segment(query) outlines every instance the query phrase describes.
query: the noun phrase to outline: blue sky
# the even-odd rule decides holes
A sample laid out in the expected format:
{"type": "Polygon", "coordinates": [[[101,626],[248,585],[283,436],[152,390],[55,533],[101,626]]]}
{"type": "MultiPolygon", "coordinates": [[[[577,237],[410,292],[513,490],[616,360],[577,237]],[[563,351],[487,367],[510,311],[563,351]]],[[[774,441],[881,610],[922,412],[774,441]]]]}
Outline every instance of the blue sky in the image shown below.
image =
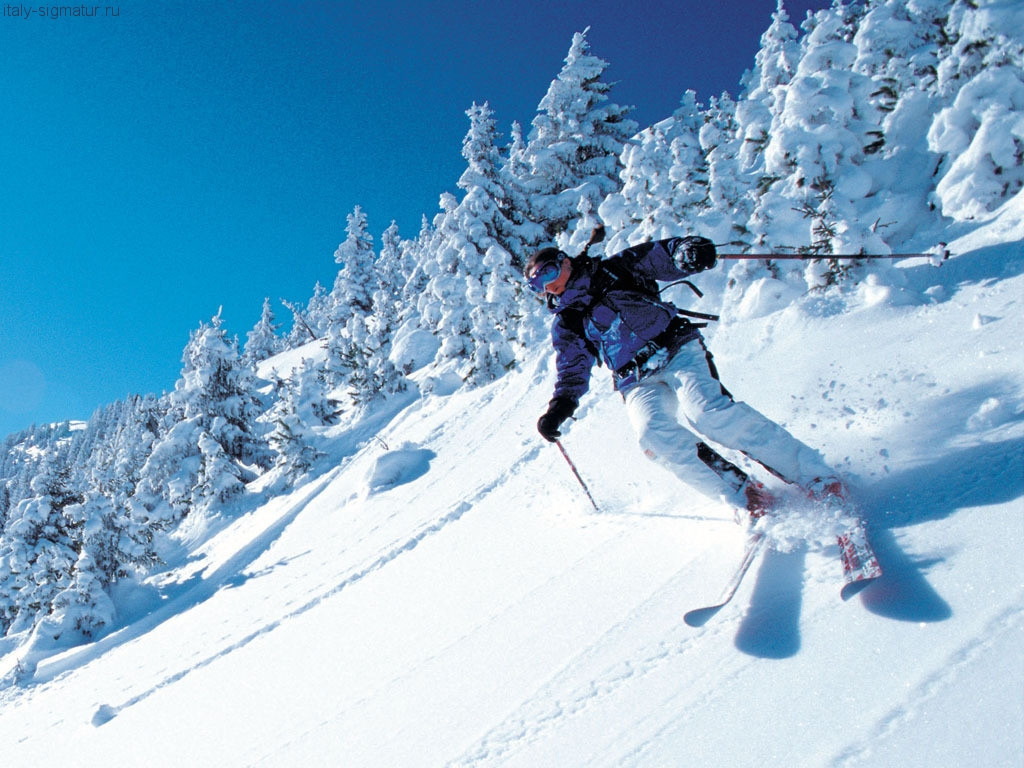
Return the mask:
{"type": "MultiPolygon", "coordinates": [[[[725,89],[736,95],[775,7],[775,0],[596,0],[493,2],[467,0],[334,2],[152,2],[101,0],[94,18],[42,17],[35,2],[30,16],[15,15],[11,4],[0,5],[0,337],[0,437],[38,422],[88,418],[97,407],[135,393],[173,390],[189,332],[222,308],[226,327],[242,338],[258,319],[264,295],[273,298],[279,322],[291,317],[276,299],[307,300],[317,279],[329,287],[337,269],[332,257],[353,206],[362,205],[375,238],[395,219],[406,238],[416,235],[422,214],[434,215],[440,192],[452,191],[464,165],[459,149],[469,124],[464,112],[474,102],[489,101],[504,135],[516,119],[528,129],[538,103],[562,65],[574,32],[590,26],[591,52],[607,60],[614,101],[635,107],[632,117],[643,127],[670,115],[689,87],[704,101],[725,89]]],[[[788,0],[791,21],[830,4],[828,0],[788,0]]]]}

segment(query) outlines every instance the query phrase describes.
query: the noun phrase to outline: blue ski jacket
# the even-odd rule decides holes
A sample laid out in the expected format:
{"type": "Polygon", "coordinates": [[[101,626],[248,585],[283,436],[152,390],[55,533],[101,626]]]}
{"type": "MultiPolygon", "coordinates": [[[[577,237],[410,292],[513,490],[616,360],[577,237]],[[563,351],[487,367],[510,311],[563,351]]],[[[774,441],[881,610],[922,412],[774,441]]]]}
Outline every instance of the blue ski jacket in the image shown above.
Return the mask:
{"type": "Polygon", "coordinates": [[[552,340],[556,353],[557,378],[553,398],[570,398],[575,404],[588,391],[592,368],[595,363],[606,365],[614,372],[616,390],[625,392],[643,377],[642,365],[661,349],[661,366],[685,343],[701,336],[696,326],[678,317],[679,308],[659,297],[657,282],[682,280],[698,271],[684,265],[673,257],[683,238],[671,238],[637,245],[604,259],[582,256],[571,259],[572,271],[562,295],[548,297],[548,309],[556,316],[551,326],[552,340]]]}

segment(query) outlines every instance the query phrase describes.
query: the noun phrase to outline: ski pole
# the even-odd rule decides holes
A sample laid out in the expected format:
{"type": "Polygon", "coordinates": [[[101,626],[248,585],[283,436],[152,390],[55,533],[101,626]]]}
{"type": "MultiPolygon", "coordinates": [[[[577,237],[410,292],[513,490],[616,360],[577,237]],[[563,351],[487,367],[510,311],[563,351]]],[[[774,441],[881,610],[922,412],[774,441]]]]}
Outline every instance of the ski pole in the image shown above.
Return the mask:
{"type": "MultiPolygon", "coordinates": [[[[788,253],[782,254],[778,253],[760,254],[719,253],[716,258],[730,260],[804,260],[827,259],[896,259],[920,257],[932,257],[936,254],[920,253],[874,254],[792,254],[788,253]]],[[[944,259],[949,257],[948,251],[940,255],[944,259]]]]}
{"type": "Polygon", "coordinates": [[[574,463],[569,456],[561,442],[555,439],[555,442],[569,466],[572,472],[590,501],[596,511],[600,513],[600,509],[596,503],[586,484],[582,478],[574,463]]]}
{"type": "MultiPolygon", "coordinates": [[[[717,253],[718,259],[744,260],[809,260],[834,259],[891,259],[914,258],[931,258],[938,257],[944,260],[950,258],[951,254],[945,242],[939,242],[930,252],[924,253],[864,254],[820,254],[805,252],[801,252],[799,248],[782,246],[787,252],[783,253],[775,252],[761,254],[753,253],[717,253]]],[[[750,247],[741,241],[729,241],[716,247],[733,246],[739,246],[750,247]]]]}

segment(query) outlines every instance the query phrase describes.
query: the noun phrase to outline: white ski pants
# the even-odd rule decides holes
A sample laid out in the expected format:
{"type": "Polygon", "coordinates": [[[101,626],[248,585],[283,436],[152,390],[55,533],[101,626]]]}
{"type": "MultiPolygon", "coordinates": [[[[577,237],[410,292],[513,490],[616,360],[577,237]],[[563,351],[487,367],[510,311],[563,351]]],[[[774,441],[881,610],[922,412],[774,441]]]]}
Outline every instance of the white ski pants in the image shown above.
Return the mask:
{"type": "Polygon", "coordinates": [[[644,379],[624,394],[628,415],[645,455],[674,473],[683,482],[711,498],[726,497],[730,502],[745,506],[745,498],[698,457],[696,445],[704,441],[743,453],[788,481],[805,487],[815,479],[834,475],[819,453],[796,439],[783,428],[743,402],[735,402],[712,372],[712,364],[702,340],[698,339],[684,345],[666,367],[644,379]]]}

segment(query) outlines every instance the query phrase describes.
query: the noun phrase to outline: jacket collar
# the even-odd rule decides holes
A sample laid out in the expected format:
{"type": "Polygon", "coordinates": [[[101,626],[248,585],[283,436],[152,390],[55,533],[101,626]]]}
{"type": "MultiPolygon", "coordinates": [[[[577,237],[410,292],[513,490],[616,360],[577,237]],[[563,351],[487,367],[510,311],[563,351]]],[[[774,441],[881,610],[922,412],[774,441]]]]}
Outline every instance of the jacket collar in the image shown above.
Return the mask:
{"type": "Polygon", "coordinates": [[[568,308],[581,309],[590,305],[594,298],[590,292],[593,263],[597,260],[586,256],[579,256],[574,258],[570,258],[572,270],[563,293],[557,296],[548,295],[547,300],[548,309],[553,313],[557,314],[568,308]]]}

